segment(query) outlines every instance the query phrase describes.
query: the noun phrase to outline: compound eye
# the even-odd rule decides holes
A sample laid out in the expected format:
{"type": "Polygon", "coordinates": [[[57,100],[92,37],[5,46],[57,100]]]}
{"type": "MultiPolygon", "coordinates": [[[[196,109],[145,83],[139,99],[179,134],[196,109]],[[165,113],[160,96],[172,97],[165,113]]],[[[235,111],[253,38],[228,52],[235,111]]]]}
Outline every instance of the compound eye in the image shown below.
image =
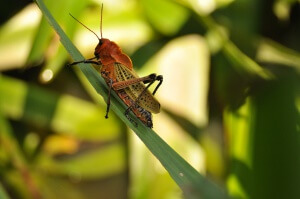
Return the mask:
{"type": "Polygon", "coordinates": [[[97,59],[99,59],[100,58],[99,53],[95,51],[94,54],[97,59]]]}

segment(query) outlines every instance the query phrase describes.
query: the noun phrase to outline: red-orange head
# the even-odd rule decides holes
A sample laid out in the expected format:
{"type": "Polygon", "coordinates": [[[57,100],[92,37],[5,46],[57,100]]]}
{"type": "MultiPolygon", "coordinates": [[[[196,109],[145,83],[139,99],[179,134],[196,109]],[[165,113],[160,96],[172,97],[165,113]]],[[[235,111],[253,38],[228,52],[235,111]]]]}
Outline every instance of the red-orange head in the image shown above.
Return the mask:
{"type": "Polygon", "coordinates": [[[115,43],[111,41],[108,39],[102,37],[102,19],[103,7],[103,3],[101,8],[100,29],[100,37],[93,31],[78,20],[70,14],[74,19],[91,32],[98,38],[99,42],[96,47],[95,50],[94,54],[96,58],[100,60],[104,65],[109,64],[114,62],[118,62],[123,64],[129,68],[132,68],[132,63],[129,57],[123,53],[119,46],[115,43]]]}
{"type": "Polygon", "coordinates": [[[94,53],[95,56],[98,60],[101,56],[102,57],[106,55],[109,55],[112,49],[114,43],[110,41],[111,40],[105,38],[101,38],[100,40],[99,38],[99,42],[96,47],[94,53]]]}
{"type": "Polygon", "coordinates": [[[99,41],[98,45],[96,46],[94,54],[96,58],[100,60],[104,65],[110,64],[116,62],[123,64],[129,68],[132,68],[132,63],[130,59],[127,55],[123,53],[121,49],[116,43],[105,38],[100,38],[99,41]]]}
{"type": "Polygon", "coordinates": [[[111,54],[116,54],[121,53],[121,49],[120,48],[115,42],[111,41],[110,40],[105,38],[101,38],[100,40],[99,38],[99,42],[96,47],[94,52],[95,56],[96,57],[98,58],[104,55],[105,56],[111,54]]]}

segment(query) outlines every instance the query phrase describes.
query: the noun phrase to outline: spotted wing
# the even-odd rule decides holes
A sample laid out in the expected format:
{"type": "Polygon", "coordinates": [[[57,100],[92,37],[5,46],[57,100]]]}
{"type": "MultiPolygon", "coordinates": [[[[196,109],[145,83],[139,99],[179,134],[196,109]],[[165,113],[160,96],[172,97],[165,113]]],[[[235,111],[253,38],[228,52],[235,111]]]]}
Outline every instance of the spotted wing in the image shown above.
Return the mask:
{"type": "MultiPolygon", "coordinates": [[[[143,108],[153,113],[159,113],[160,111],[160,104],[148,90],[147,89],[139,99],[138,104],[139,105],[143,108]]],[[[115,69],[116,79],[119,81],[124,81],[136,78],[138,78],[138,75],[133,71],[129,69],[125,66],[119,63],[115,63],[115,69]]],[[[142,82],[131,85],[124,89],[128,96],[135,101],[145,88],[145,86],[143,82],[142,82]]]]}

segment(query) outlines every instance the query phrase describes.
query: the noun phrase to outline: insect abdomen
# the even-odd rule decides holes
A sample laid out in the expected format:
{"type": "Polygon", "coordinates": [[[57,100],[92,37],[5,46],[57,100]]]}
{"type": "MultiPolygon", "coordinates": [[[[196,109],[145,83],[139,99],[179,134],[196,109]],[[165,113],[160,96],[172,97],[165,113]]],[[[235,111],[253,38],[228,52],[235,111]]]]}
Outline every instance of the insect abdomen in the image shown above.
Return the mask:
{"type": "Polygon", "coordinates": [[[132,106],[131,110],[145,125],[151,128],[153,127],[152,116],[152,114],[148,111],[143,108],[137,104],[135,104],[133,99],[131,99],[127,93],[126,93],[124,89],[120,89],[120,90],[115,91],[118,95],[124,102],[128,107],[132,106]]]}

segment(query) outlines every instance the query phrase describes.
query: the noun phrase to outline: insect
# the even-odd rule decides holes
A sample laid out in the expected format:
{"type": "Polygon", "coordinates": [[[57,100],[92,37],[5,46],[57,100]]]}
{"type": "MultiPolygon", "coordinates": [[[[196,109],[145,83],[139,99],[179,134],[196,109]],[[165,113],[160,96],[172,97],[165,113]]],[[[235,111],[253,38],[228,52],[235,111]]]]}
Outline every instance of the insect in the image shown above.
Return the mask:
{"type": "Polygon", "coordinates": [[[101,9],[100,30],[100,37],[94,32],[70,14],[75,20],[95,35],[99,41],[95,49],[93,58],[74,62],[68,65],[75,65],[81,63],[89,63],[101,66],[100,67],[100,74],[104,79],[108,86],[108,90],[107,107],[105,117],[107,119],[110,108],[111,91],[113,90],[127,106],[127,108],[124,114],[129,120],[137,126],[137,123],[128,115],[131,110],[136,116],[140,120],[147,126],[151,128],[153,127],[152,117],[152,113],[160,113],[160,103],[153,97],[163,81],[163,76],[154,73],[144,77],[140,77],[135,73],[131,59],[127,55],[123,53],[120,47],[114,42],[102,37],[102,23],[103,3],[101,9]],[[148,89],[155,81],[159,82],[152,93],[148,89]]]}

